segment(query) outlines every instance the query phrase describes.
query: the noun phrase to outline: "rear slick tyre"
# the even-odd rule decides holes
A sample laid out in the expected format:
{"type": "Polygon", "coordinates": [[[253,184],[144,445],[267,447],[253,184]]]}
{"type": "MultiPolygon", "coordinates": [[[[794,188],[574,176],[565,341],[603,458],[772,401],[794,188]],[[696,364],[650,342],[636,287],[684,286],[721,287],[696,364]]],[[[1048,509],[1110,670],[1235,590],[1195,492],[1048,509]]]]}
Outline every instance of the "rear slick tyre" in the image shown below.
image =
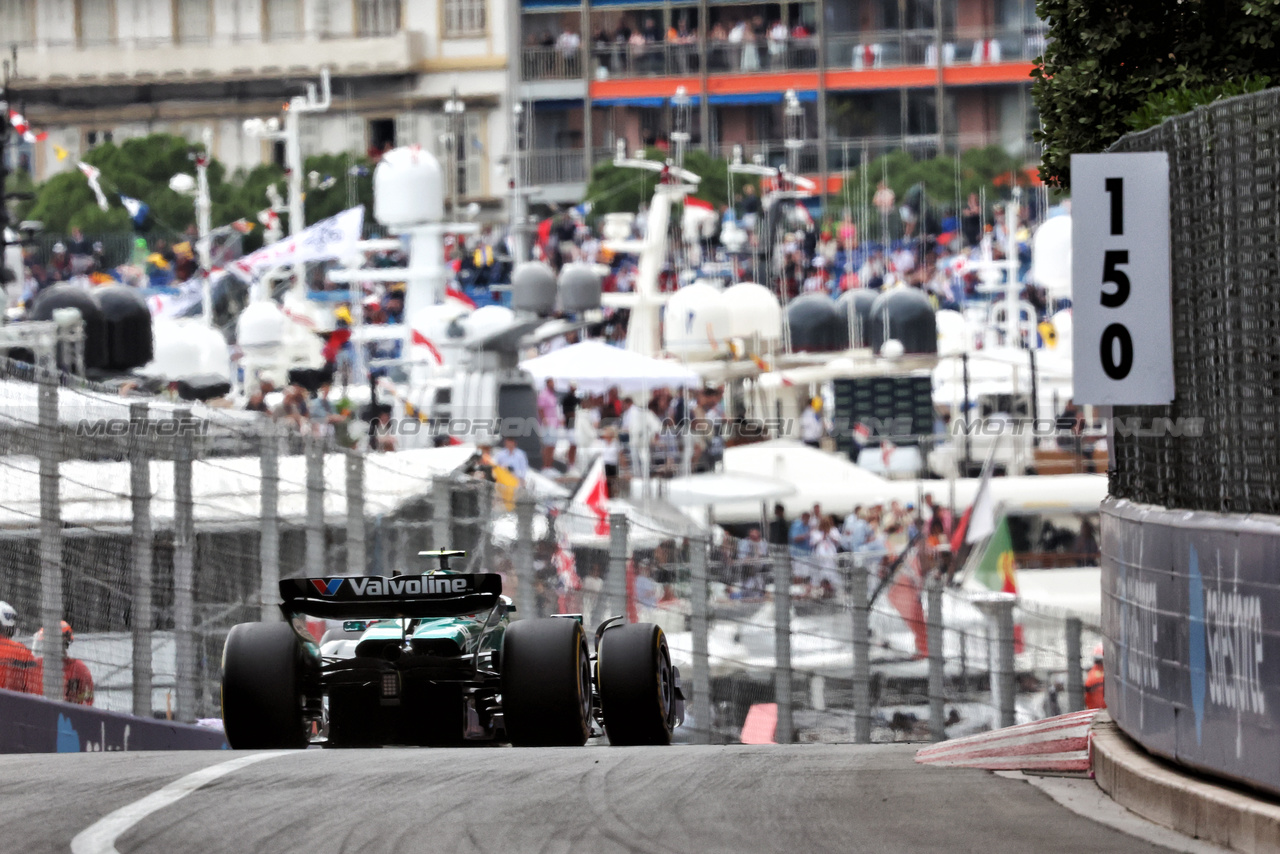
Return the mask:
{"type": "Polygon", "coordinates": [[[675,682],[668,646],[661,628],[654,624],[640,623],[608,629],[601,638],[597,661],[597,676],[604,727],[611,745],[669,745],[672,737],[675,682]]]}
{"type": "Polygon", "coordinates": [[[592,706],[590,661],[584,632],[577,620],[566,618],[542,618],[515,622],[505,630],[501,656],[503,717],[508,739],[513,746],[582,746],[589,738],[592,706]]]}
{"type": "Polygon", "coordinates": [[[310,737],[303,711],[305,699],[304,679],[307,674],[305,649],[288,623],[247,623],[234,626],[228,635],[223,655],[222,706],[225,732],[229,745],[235,749],[301,749],[307,747],[310,737]]]}

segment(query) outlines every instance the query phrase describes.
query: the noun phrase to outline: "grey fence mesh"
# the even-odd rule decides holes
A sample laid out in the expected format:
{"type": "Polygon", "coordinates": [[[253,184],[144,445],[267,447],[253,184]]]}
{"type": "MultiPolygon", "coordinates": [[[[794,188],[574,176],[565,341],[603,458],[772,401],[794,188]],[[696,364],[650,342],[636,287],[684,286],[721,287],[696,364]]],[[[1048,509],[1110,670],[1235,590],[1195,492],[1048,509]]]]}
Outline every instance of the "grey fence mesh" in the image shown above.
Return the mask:
{"type": "Polygon", "coordinates": [[[1167,507],[1242,513],[1280,513],[1280,257],[1274,248],[1280,228],[1280,156],[1280,89],[1221,101],[1119,140],[1110,150],[1121,152],[1164,151],[1169,155],[1174,347],[1176,398],[1170,406],[1116,408],[1117,419],[1135,415],[1147,424],[1154,418],[1203,419],[1203,430],[1115,436],[1111,494],[1167,507]]]}
{"type": "MultiPolygon", "coordinates": [[[[517,492],[493,481],[490,470],[466,448],[377,453],[337,447],[329,429],[248,412],[191,404],[46,373],[0,360],[0,597],[18,610],[18,641],[55,657],[62,646],[32,643],[39,627],[70,623],[76,639],[65,651],[89,668],[99,708],[191,720],[218,716],[221,653],[229,629],[240,622],[279,619],[277,578],[305,574],[392,574],[422,567],[421,550],[465,549],[467,570],[499,572],[520,619],[581,613],[590,632],[610,615],[661,625],[683,677],[690,718],[678,737],[700,742],[899,740],[961,735],[998,726],[1009,714],[1026,721],[1071,708],[1061,689],[1081,649],[1067,644],[1065,614],[1017,611],[1012,671],[1017,676],[1016,710],[994,698],[994,624],[963,591],[935,586],[942,622],[930,626],[928,582],[942,566],[941,556],[903,534],[889,537],[882,551],[804,553],[707,527],[659,498],[635,498],[607,518],[571,501],[567,487],[535,475],[517,492]],[[929,635],[942,638],[933,663],[923,653],[929,635]]],[[[30,689],[61,697],[63,686],[56,680],[30,689]]],[[[1086,627],[1083,648],[1092,648],[1097,631],[1086,627]]],[[[319,638],[328,626],[318,619],[309,627],[319,638]]]]}

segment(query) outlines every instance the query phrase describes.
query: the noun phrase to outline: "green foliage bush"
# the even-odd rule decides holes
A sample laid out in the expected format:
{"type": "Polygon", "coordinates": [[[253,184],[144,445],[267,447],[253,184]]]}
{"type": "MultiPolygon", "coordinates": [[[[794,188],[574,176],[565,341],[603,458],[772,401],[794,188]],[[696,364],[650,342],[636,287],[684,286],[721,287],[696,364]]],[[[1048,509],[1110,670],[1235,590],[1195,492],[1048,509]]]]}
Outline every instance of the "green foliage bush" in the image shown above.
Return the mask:
{"type": "Polygon", "coordinates": [[[1040,66],[1033,71],[1033,94],[1043,126],[1037,137],[1045,146],[1040,176],[1049,184],[1070,187],[1070,154],[1100,152],[1125,133],[1162,121],[1173,107],[1188,109],[1280,77],[1280,51],[1276,48],[1280,26],[1280,0],[1049,0],[1038,0],[1037,15],[1050,22],[1049,39],[1040,66]]]}
{"type": "MultiPolygon", "coordinates": [[[[89,235],[134,231],[133,224],[118,199],[119,193],[139,199],[151,207],[152,230],[160,234],[179,234],[195,222],[194,198],[174,192],[168,186],[170,178],[177,173],[195,174],[195,163],[190,154],[197,149],[180,136],[158,134],[99,145],[90,150],[82,159],[102,171],[101,181],[111,208],[105,212],[100,209],[83,173],[76,168],[56,175],[34,188],[35,198],[18,209],[19,218],[40,220],[47,232],[62,234],[77,226],[89,235]]],[[[214,158],[208,167],[212,224],[216,227],[244,218],[257,223],[257,213],[269,206],[265,189],[275,182],[287,201],[284,171],[274,164],[264,164],[228,175],[225,166],[214,158]]],[[[347,180],[355,182],[357,202],[372,208],[372,172],[368,158],[326,154],[306,158],[304,172],[337,179],[333,186],[324,190],[307,188],[304,205],[308,222],[314,222],[344,210],[348,203],[347,180]],[[346,174],[351,163],[365,167],[365,175],[357,177],[346,174]]],[[[245,240],[247,249],[261,244],[260,227],[245,240]]],[[[287,215],[281,219],[287,229],[287,215]]]]}

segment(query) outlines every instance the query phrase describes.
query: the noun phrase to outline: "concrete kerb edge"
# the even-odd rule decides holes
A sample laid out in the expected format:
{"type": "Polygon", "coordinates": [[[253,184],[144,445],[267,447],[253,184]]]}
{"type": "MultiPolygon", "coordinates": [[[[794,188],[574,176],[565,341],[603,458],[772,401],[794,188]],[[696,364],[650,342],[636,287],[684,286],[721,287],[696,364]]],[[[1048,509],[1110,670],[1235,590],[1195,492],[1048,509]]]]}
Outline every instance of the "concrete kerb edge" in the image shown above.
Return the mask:
{"type": "Polygon", "coordinates": [[[1249,854],[1280,851],[1280,804],[1184,772],[1150,755],[1121,731],[1105,712],[1095,719],[1090,741],[1093,775],[1099,787],[1118,804],[1151,821],[1186,835],[1249,854]]]}

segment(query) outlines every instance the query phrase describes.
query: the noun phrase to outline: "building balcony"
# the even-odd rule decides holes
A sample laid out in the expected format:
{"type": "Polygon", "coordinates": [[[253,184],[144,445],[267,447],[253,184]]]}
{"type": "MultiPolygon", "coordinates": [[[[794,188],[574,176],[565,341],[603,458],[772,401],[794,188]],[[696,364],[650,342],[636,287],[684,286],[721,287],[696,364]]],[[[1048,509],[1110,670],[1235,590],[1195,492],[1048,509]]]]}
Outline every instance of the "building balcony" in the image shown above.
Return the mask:
{"type": "MultiPolygon", "coordinates": [[[[832,137],[826,143],[828,170],[833,173],[854,170],[882,155],[904,150],[917,159],[929,159],[943,154],[995,145],[1011,148],[1024,148],[1030,158],[1038,155],[1036,144],[1028,137],[1004,134],[999,129],[985,132],[953,133],[945,134],[942,141],[946,152],[939,150],[938,134],[882,135],[855,137],[832,137]]],[[[740,147],[743,163],[750,163],[759,157],[764,164],[773,166],[788,165],[790,152],[782,139],[739,143],[723,142],[711,147],[713,155],[731,161],[736,147],[740,147]]],[[[813,174],[819,172],[822,143],[817,140],[806,140],[798,150],[798,171],[803,174],[813,174]]]]}
{"type": "Polygon", "coordinates": [[[29,50],[19,52],[19,85],[56,87],[153,83],[173,83],[270,78],[293,73],[315,74],[327,66],[335,76],[358,76],[412,72],[422,56],[419,34],[403,31],[376,37],[323,39],[298,35],[287,36],[216,39],[201,43],[176,43],[171,40],[107,39],[79,44],[39,43],[29,50]]]}
{"type": "MultiPolygon", "coordinates": [[[[749,44],[720,41],[634,45],[623,43],[591,46],[588,74],[593,81],[642,78],[699,76],[705,70],[710,74],[767,74],[818,70],[821,42],[816,36],[775,41],[761,39],[749,44]]],[[[876,31],[828,34],[825,49],[827,71],[869,71],[906,68],[937,69],[939,48],[935,30],[876,31]]],[[[955,29],[944,34],[941,49],[943,67],[962,66],[1024,65],[1042,53],[1046,42],[1043,28],[992,30],[955,29]]],[[[554,47],[530,47],[523,51],[522,79],[528,81],[582,78],[582,59],[578,52],[567,54],[554,47]]]]}
{"type": "MultiPolygon", "coordinates": [[[[938,42],[936,30],[928,29],[834,34],[828,37],[826,52],[828,69],[866,70],[920,66],[936,68],[938,64],[938,42]]],[[[942,66],[947,67],[961,65],[979,66],[1015,62],[1020,63],[1032,61],[1043,52],[1046,42],[1044,28],[1030,28],[1013,30],[958,29],[944,33],[942,40],[942,66]]]]}

